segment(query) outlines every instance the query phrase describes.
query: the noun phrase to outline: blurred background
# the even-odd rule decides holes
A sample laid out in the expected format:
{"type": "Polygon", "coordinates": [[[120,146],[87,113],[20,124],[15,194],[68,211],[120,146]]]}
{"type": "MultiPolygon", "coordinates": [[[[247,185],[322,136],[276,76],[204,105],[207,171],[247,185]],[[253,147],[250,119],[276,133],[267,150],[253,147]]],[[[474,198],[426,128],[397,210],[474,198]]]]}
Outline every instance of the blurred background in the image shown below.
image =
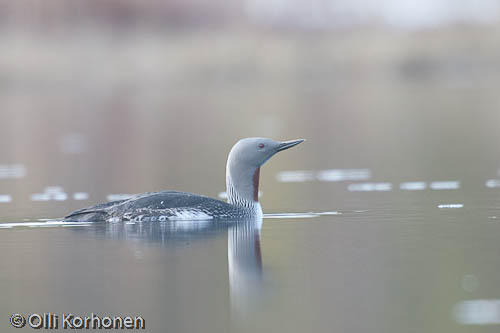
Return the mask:
{"type": "Polygon", "coordinates": [[[0,0],[0,196],[11,205],[1,205],[2,218],[60,217],[71,209],[105,200],[109,194],[126,194],[172,188],[215,196],[225,189],[224,169],[228,150],[240,137],[265,136],[281,139],[307,138],[309,142],[276,158],[262,170],[263,202],[267,212],[288,209],[276,198],[283,196],[296,208],[343,208],[343,198],[314,207],[315,200],[304,200],[302,193],[346,192],[345,184],[323,190],[317,186],[278,185],[274,178],[279,170],[315,170],[343,168],[369,168],[374,179],[395,181],[458,178],[482,189],[488,178],[495,178],[500,159],[497,148],[500,136],[500,45],[500,0],[449,0],[399,1],[289,0],[191,1],[127,0],[30,0],[16,1],[0,0]],[[42,196],[51,192],[63,193],[62,197],[42,196]],[[55,200],[50,207],[40,202],[45,199],[55,200]]]}

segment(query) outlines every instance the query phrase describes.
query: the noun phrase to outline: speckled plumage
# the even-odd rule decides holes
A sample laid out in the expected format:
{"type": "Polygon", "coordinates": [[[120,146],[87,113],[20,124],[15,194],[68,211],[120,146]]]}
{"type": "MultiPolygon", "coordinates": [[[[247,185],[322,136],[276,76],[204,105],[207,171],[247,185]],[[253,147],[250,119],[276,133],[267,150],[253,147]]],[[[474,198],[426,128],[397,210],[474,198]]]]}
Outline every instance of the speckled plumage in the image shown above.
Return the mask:
{"type": "Polygon", "coordinates": [[[188,220],[201,220],[212,219],[214,216],[221,219],[226,218],[243,218],[252,216],[252,210],[229,204],[225,202],[208,197],[191,193],[174,191],[163,191],[161,192],[150,192],[141,194],[134,196],[129,199],[110,202],[105,204],[101,204],[76,211],[66,216],[65,220],[78,221],[156,221],[177,220],[181,219],[188,220]]]}

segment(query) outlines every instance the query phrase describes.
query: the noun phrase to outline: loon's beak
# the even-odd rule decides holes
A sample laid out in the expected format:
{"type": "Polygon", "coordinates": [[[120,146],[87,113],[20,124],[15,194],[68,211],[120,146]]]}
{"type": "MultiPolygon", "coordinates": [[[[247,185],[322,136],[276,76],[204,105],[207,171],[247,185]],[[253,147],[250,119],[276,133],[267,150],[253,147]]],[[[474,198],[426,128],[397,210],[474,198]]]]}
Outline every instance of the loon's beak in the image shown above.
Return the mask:
{"type": "Polygon", "coordinates": [[[277,148],[277,152],[293,147],[307,140],[303,139],[299,139],[297,140],[285,141],[280,143],[277,148]]]}

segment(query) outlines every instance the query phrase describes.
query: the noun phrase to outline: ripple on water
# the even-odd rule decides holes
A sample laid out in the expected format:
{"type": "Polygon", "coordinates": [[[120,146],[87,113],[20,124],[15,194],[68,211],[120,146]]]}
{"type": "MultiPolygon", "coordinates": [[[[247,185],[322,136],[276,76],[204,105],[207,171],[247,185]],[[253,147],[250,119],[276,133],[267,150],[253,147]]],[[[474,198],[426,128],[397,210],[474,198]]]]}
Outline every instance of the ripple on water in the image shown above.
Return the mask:
{"type": "Polygon", "coordinates": [[[268,219],[284,219],[303,218],[310,218],[322,216],[333,215],[340,215],[343,213],[336,211],[331,211],[329,212],[315,212],[293,213],[275,213],[265,214],[264,213],[263,218],[268,219]]]}
{"type": "Polygon", "coordinates": [[[38,221],[27,222],[7,223],[0,223],[0,229],[8,229],[22,227],[34,228],[53,227],[67,227],[84,226],[88,226],[94,223],[92,222],[67,222],[63,221],[45,220],[40,220],[38,221]]]}

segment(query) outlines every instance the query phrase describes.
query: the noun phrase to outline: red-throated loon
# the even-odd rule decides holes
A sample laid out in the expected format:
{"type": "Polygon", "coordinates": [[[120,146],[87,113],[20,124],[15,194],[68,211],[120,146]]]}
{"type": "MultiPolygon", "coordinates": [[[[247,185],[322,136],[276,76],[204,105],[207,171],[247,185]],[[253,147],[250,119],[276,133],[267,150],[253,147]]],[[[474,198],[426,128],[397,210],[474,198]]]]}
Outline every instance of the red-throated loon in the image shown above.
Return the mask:
{"type": "Polygon", "coordinates": [[[281,142],[266,138],[246,138],[240,140],[234,145],[229,154],[226,167],[226,188],[228,199],[227,203],[208,197],[184,192],[170,191],[154,192],[139,194],[128,199],[105,203],[75,211],[65,217],[66,221],[150,221],[183,220],[230,219],[262,217],[262,210],[258,200],[258,191],[260,167],[270,158],[278,152],[292,147],[301,143],[303,139],[281,142]]]}

